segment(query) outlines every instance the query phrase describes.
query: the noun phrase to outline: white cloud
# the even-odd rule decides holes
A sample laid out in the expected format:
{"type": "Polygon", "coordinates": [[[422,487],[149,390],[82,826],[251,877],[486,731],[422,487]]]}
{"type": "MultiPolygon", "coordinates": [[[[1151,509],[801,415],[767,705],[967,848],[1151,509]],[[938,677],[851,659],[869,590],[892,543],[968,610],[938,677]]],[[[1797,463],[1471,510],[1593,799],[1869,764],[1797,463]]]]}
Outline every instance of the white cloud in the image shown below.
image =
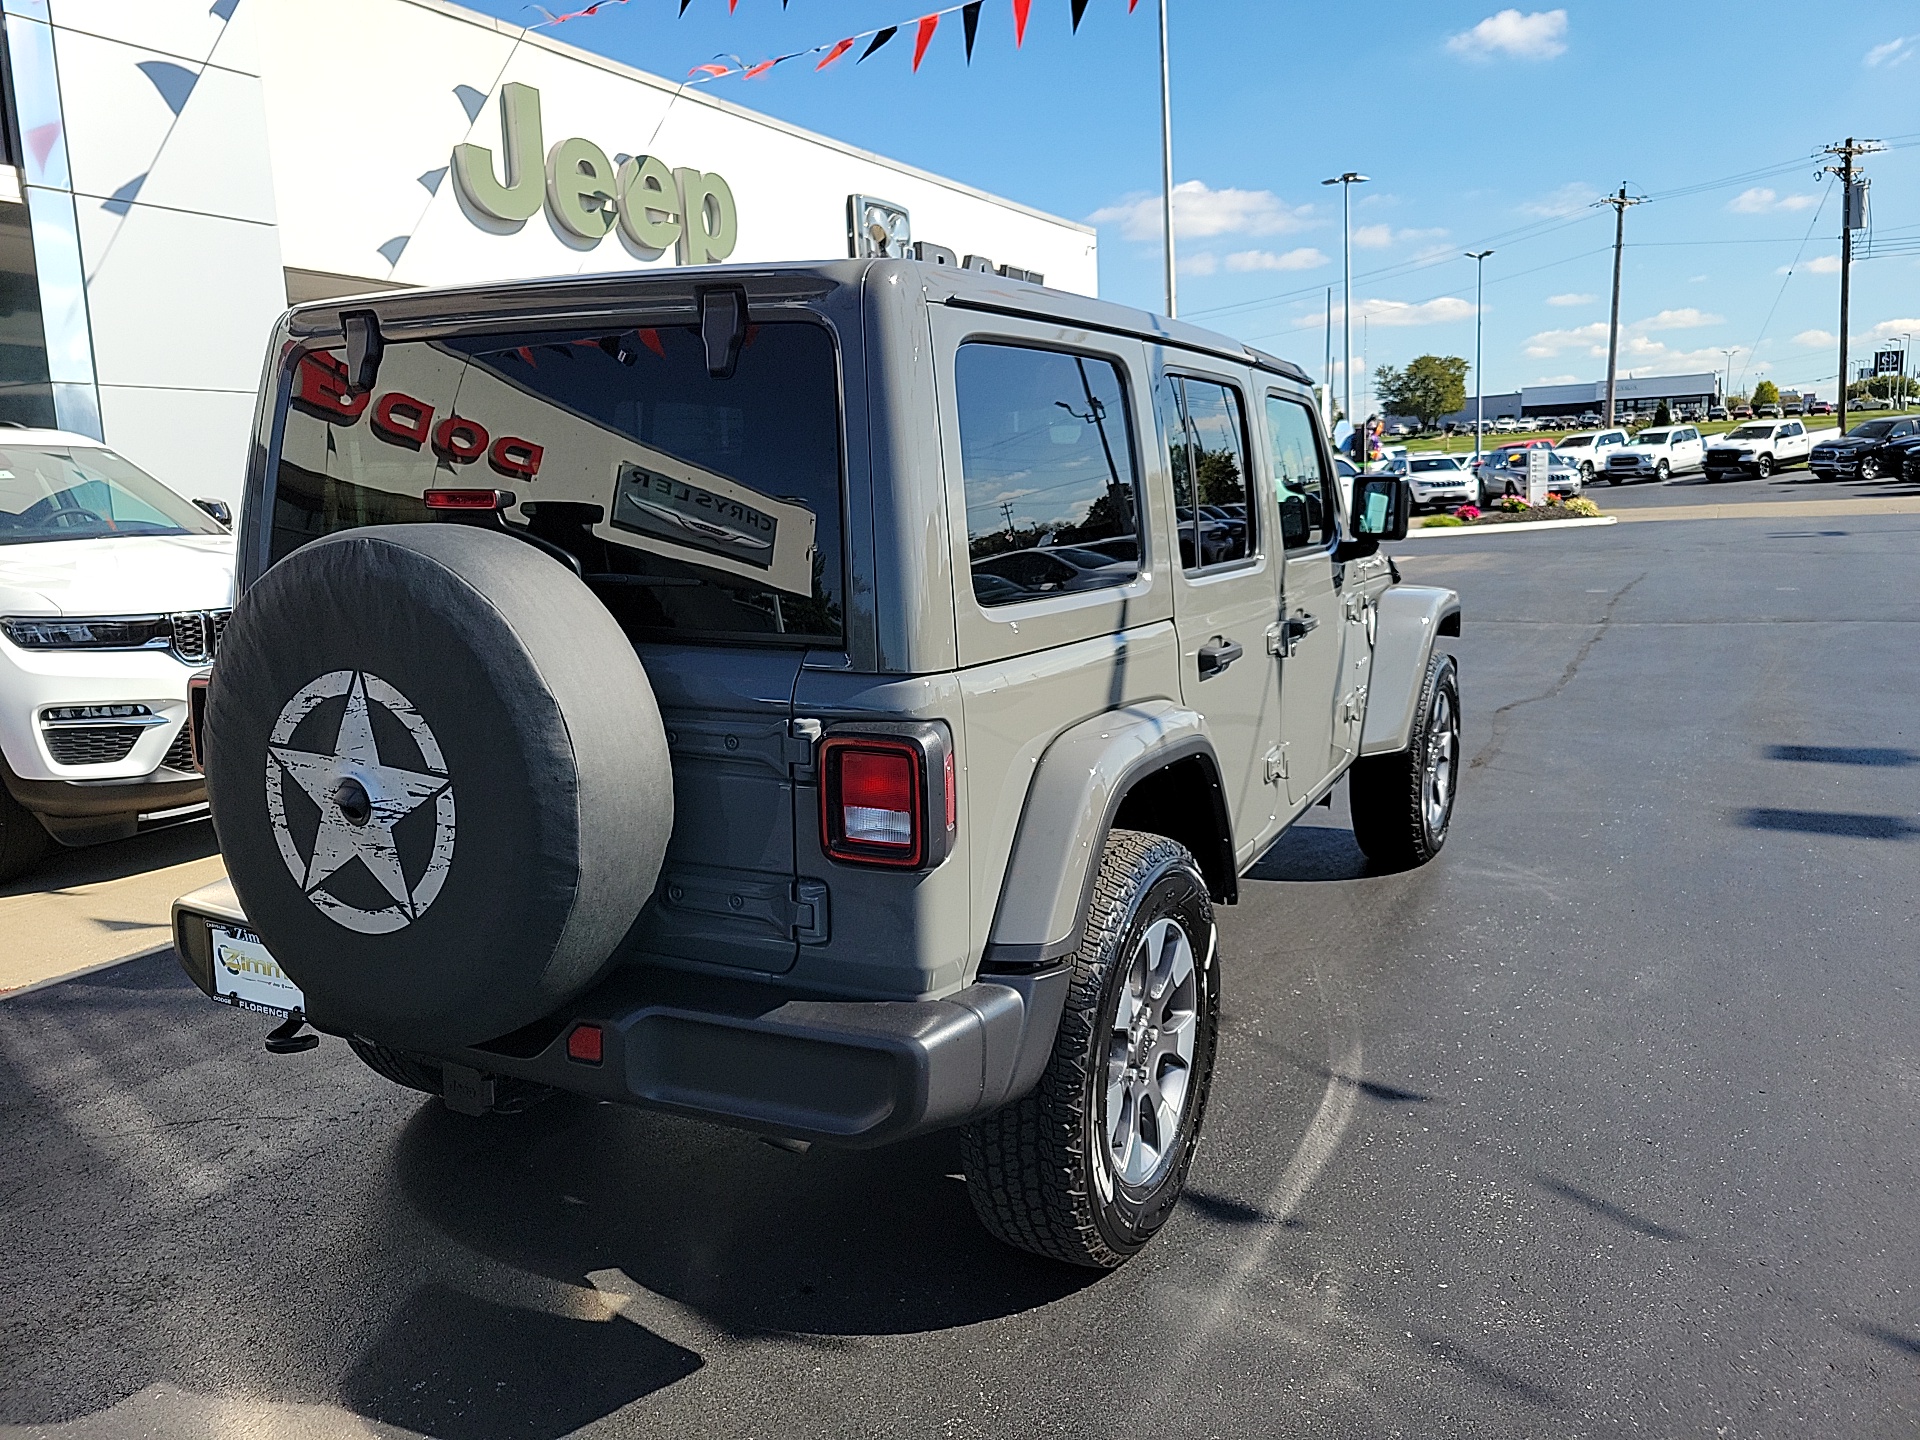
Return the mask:
{"type": "Polygon", "coordinates": [[[1573,293],[1564,293],[1548,297],[1547,303],[1552,306],[1565,308],[1592,304],[1597,300],[1597,296],[1591,294],[1573,293]]]}
{"type": "Polygon", "coordinates": [[[1869,336],[1882,339],[1896,338],[1908,333],[1920,335],[1920,318],[1907,317],[1881,321],[1868,332],[1869,336]]]}
{"type": "Polygon", "coordinates": [[[1241,273],[1261,271],[1295,271],[1316,268],[1329,263],[1329,257],[1314,247],[1302,247],[1280,253],[1255,249],[1232,253],[1225,257],[1227,270],[1241,273]]]}
{"type": "MultiPolygon", "coordinates": [[[[1637,371],[1672,373],[1680,372],[1715,371],[1723,369],[1727,358],[1720,349],[1675,350],[1642,334],[1622,337],[1619,365],[1624,369],[1630,365],[1637,371]]],[[[1739,363],[1744,352],[1737,352],[1733,359],[1739,363]]]]}
{"type": "MultiPolygon", "coordinates": [[[[1195,179],[1174,186],[1175,235],[1182,238],[1208,238],[1227,234],[1266,235],[1287,233],[1307,227],[1313,206],[1289,206],[1270,191],[1231,188],[1214,189],[1195,179]]],[[[1157,193],[1136,192],[1091,214],[1091,223],[1117,225],[1124,239],[1138,241],[1158,241],[1162,234],[1162,199],[1157,193]]]]}
{"type": "Polygon", "coordinates": [[[1756,214],[1803,211],[1817,205],[1817,195],[1796,193],[1782,196],[1772,189],[1765,187],[1751,187],[1729,202],[1727,208],[1735,213],[1756,214]]]}
{"type": "Polygon", "coordinates": [[[1359,248],[1386,248],[1392,244],[1393,236],[1391,227],[1387,224],[1376,224],[1359,227],[1352,232],[1352,243],[1359,248]]]}
{"type": "Polygon", "coordinates": [[[1645,331],[1696,328],[1724,323],[1724,317],[1703,312],[1693,307],[1668,309],[1634,323],[1634,328],[1645,331]]]}
{"type": "Polygon", "coordinates": [[[1525,213],[1548,218],[1563,217],[1576,213],[1601,198],[1601,193],[1589,183],[1576,181],[1564,184],[1548,195],[1536,200],[1522,203],[1519,208],[1525,213]]]}
{"type": "Polygon", "coordinates": [[[1889,68],[1902,64],[1916,54],[1916,44],[1920,42],[1920,34],[1901,37],[1874,47],[1867,52],[1863,62],[1867,67],[1874,68],[1882,67],[1889,68]]]}
{"type": "MultiPolygon", "coordinates": [[[[1451,322],[1473,317],[1475,310],[1472,303],[1456,297],[1442,297],[1419,303],[1379,299],[1364,300],[1354,307],[1355,319],[1365,318],[1370,324],[1391,327],[1405,327],[1451,322]]],[[[1334,319],[1339,320],[1343,313],[1341,307],[1334,306],[1334,319]]]]}
{"type": "Polygon", "coordinates": [[[1793,343],[1804,348],[1812,349],[1832,347],[1837,344],[1837,337],[1832,333],[1819,329],[1811,329],[1800,332],[1793,337],[1793,343]]]}
{"type": "Polygon", "coordinates": [[[1543,60],[1558,56],[1566,51],[1567,12],[1563,9],[1522,14],[1518,9],[1508,8],[1486,18],[1470,29],[1449,37],[1445,47],[1452,53],[1476,60],[1489,60],[1497,56],[1529,60],[1543,60]]]}
{"type": "Polygon", "coordinates": [[[1581,377],[1573,374],[1561,374],[1538,377],[1531,383],[1535,385],[1547,385],[1570,384],[1578,383],[1581,377]]]}
{"type": "Polygon", "coordinates": [[[1597,321],[1577,328],[1545,330],[1529,337],[1525,349],[1526,355],[1536,358],[1554,357],[1568,349],[1587,348],[1590,353],[1604,354],[1608,332],[1607,323],[1597,321]]]}
{"type": "Polygon", "coordinates": [[[1836,255],[1820,255],[1807,260],[1801,267],[1810,273],[1821,274],[1838,274],[1841,267],[1840,257],[1836,255]]]}
{"type": "Polygon", "coordinates": [[[1218,263],[1215,255],[1209,252],[1181,252],[1176,259],[1177,269],[1181,274],[1199,276],[1211,276],[1216,272],[1218,263]]]}

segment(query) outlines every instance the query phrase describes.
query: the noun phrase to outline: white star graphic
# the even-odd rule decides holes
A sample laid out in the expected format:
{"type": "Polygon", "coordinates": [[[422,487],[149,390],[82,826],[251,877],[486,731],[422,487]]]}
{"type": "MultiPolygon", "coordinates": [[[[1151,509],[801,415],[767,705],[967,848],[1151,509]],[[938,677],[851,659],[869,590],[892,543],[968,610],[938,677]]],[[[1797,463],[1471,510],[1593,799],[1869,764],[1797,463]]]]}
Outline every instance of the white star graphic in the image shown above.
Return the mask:
{"type": "Polygon", "coordinates": [[[447,775],[412,771],[381,764],[372,728],[364,676],[353,674],[346,707],[331,755],[269,745],[270,755],[320,809],[320,823],[301,884],[310,897],[341,868],[357,857],[411,921],[416,913],[416,901],[407,884],[393,836],[393,828],[401,819],[448,789],[447,775]]]}

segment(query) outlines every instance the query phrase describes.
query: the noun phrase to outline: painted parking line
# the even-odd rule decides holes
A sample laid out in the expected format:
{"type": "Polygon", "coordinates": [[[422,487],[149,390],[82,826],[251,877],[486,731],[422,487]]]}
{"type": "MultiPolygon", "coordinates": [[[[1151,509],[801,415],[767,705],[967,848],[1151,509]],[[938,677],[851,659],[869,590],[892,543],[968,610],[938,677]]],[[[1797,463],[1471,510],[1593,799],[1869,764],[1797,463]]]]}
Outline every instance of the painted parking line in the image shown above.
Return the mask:
{"type": "Polygon", "coordinates": [[[1740,519],[1759,520],[1800,519],[1836,516],[1899,514],[1920,514],[1920,496],[1880,496],[1776,501],[1660,506],[1613,512],[1620,521],[1628,523],[1671,520],[1740,519]]]}

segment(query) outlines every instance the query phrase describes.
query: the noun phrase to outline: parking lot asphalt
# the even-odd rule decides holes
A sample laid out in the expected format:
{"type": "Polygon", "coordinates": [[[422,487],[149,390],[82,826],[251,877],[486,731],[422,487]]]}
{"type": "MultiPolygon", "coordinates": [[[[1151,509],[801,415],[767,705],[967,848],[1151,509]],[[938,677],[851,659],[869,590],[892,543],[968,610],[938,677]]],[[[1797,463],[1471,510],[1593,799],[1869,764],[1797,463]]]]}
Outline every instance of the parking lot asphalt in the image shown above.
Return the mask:
{"type": "Polygon", "coordinates": [[[163,954],[0,1002],[0,1205],[9,1245],[0,1291],[0,1433],[63,1436],[1031,1436],[1907,1436],[1920,1426],[1920,1259],[1907,1228],[1920,1180],[1920,1020],[1912,1010],[1920,853],[1920,515],[1768,516],[1770,501],[1862,490],[1782,481],[1601,491],[1607,509],[1712,502],[1753,506],[1752,517],[1405,543],[1404,575],[1462,591],[1466,772],[1450,844],[1424,871],[1369,875],[1344,823],[1344,792],[1275,845],[1223,917],[1225,1029],[1209,1124],[1183,1210],[1132,1265],[1095,1277],[1002,1251],[972,1221],[950,1135],[871,1154],[793,1153],[692,1123],[564,1100],[515,1117],[469,1120],[377,1079],[336,1042],[293,1058],[263,1054],[260,1019],[208,1005],[163,954]]]}

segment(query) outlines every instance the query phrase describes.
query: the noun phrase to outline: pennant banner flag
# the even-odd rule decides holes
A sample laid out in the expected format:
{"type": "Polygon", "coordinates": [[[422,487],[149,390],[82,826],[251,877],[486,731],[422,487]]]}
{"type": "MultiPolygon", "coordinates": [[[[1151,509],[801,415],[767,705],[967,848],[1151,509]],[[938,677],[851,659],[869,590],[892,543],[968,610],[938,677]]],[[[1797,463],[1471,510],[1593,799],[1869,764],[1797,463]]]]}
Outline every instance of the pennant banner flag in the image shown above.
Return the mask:
{"type": "MultiPolygon", "coordinates": [[[[713,62],[692,67],[684,84],[702,84],[726,77],[759,78],[787,61],[819,55],[815,72],[828,68],[862,41],[868,42],[855,63],[863,62],[894,39],[910,23],[915,33],[911,67],[916,74],[926,57],[943,17],[959,12],[962,20],[966,63],[971,64],[985,0],[965,0],[909,20],[761,60],[750,65],[734,56],[719,56],[713,62]]],[[[584,8],[559,14],[533,6],[544,18],[528,30],[542,28],[596,15],[609,5],[627,5],[631,0],[595,0],[584,8]]],[[[1023,47],[1033,0],[1010,0],[1016,49],[1023,47]]],[[[1069,0],[1070,26],[1076,35],[1092,0],[1069,0]]],[[[678,0],[678,14],[684,17],[694,0],[678,0]]],[[[727,0],[728,14],[736,13],[739,0],[727,0]]],[[[1128,14],[1133,13],[1139,0],[1128,0],[1128,14]]],[[[783,11],[789,0],[782,0],[783,11]]]]}

